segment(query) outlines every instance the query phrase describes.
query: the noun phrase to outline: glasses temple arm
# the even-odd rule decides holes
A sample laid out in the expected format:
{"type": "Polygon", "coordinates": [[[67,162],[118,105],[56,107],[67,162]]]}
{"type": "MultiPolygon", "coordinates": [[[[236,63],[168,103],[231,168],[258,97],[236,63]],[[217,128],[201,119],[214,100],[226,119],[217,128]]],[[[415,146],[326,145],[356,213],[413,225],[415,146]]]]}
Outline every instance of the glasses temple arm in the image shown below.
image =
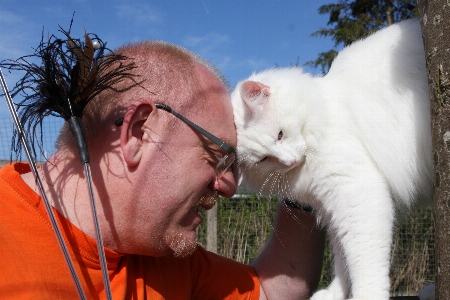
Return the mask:
{"type": "Polygon", "coordinates": [[[193,128],[205,136],[218,145],[228,153],[233,152],[235,151],[233,147],[230,145],[221,140],[212,134],[191,121],[186,118],[175,111],[170,107],[166,105],[157,103],[156,106],[157,108],[162,109],[174,115],[193,128]]]}

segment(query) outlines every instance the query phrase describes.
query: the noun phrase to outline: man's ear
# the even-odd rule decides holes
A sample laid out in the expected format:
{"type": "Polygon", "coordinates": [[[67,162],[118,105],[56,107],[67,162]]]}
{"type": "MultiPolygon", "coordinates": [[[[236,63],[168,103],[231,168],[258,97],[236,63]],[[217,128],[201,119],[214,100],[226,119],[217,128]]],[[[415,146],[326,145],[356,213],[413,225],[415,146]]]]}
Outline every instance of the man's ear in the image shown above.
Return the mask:
{"type": "Polygon", "coordinates": [[[142,138],[145,132],[144,125],[150,115],[156,113],[157,109],[154,102],[147,98],[140,99],[135,102],[128,108],[123,120],[123,123],[121,127],[120,142],[124,158],[128,166],[136,166],[139,162],[142,156],[143,146],[142,138]]]}

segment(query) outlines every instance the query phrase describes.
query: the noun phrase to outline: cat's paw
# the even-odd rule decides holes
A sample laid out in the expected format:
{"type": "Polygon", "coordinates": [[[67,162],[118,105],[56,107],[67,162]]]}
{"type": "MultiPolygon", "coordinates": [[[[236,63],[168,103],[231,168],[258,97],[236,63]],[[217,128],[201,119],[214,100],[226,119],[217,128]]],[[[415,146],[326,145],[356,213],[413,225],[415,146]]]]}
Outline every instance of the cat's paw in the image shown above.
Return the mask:
{"type": "Polygon", "coordinates": [[[343,300],[345,299],[345,295],[342,292],[338,291],[330,290],[332,289],[328,288],[319,291],[315,293],[314,294],[310,299],[311,300],[343,300]]]}

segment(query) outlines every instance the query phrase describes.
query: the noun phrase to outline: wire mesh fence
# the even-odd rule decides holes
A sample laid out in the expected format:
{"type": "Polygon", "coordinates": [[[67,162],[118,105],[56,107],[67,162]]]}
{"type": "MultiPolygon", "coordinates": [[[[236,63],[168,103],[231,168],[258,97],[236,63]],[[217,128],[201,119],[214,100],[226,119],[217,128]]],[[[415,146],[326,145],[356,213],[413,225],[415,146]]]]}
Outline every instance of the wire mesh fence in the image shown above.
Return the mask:
{"type": "MultiPolygon", "coordinates": [[[[250,264],[263,247],[272,230],[272,224],[277,205],[277,199],[271,199],[245,194],[228,199],[222,198],[217,204],[217,253],[224,256],[246,264],[250,264]]],[[[414,209],[407,218],[397,225],[394,235],[394,241],[391,258],[391,295],[396,296],[417,295],[418,291],[427,284],[435,281],[434,246],[434,221],[432,208],[414,209]]],[[[55,151],[54,144],[62,122],[60,119],[53,118],[46,121],[43,126],[44,133],[43,152],[47,157],[55,151]]],[[[10,119],[0,119],[0,160],[9,161],[11,157],[11,142],[13,126],[10,119]]],[[[327,244],[324,257],[320,287],[325,287],[331,281],[333,272],[332,267],[332,256],[329,245],[327,244]]],[[[197,234],[199,244],[206,246],[207,223],[203,222],[199,227],[197,234]]],[[[44,155],[38,153],[37,160],[44,160],[44,155]]]]}
{"type": "MultiPolygon", "coordinates": [[[[394,243],[391,256],[391,296],[415,296],[426,285],[435,281],[434,246],[434,224],[432,208],[422,208],[413,210],[407,218],[397,224],[394,236],[394,243]]],[[[277,205],[277,198],[270,199],[258,197],[254,195],[244,195],[228,199],[222,198],[218,203],[217,228],[218,254],[222,255],[247,264],[251,263],[255,256],[260,252],[271,232],[273,220],[277,205]]],[[[322,270],[322,275],[319,287],[325,287],[331,282],[333,275],[332,255],[329,242],[327,241],[322,270]]],[[[206,236],[207,224],[203,223],[198,228],[198,240],[201,245],[206,246],[206,236]]]]}
{"type": "MultiPolygon", "coordinates": [[[[55,142],[61,127],[63,123],[62,119],[54,117],[47,117],[42,123],[42,138],[41,140],[40,127],[36,133],[36,154],[34,158],[37,161],[44,161],[46,157],[49,157],[55,150],[55,142]]],[[[16,154],[11,151],[14,146],[13,135],[14,129],[14,125],[11,118],[0,118],[0,160],[4,161],[22,159],[20,160],[26,160],[23,150],[18,158],[16,154]]]]}

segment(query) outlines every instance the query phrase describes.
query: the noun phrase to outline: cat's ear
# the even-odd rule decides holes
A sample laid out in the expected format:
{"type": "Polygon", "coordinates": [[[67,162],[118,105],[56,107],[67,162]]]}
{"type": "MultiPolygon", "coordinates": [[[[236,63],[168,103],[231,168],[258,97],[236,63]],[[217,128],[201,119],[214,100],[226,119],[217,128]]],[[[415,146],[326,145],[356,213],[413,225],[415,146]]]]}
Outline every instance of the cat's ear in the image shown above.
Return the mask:
{"type": "Polygon", "coordinates": [[[270,95],[270,88],[262,83],[253,81],[245,81],[241,87],[241,96],[244,102],[251,113],[253,115],[259,111],[263,110],[265,104],[267,100],[270,95]]]}

